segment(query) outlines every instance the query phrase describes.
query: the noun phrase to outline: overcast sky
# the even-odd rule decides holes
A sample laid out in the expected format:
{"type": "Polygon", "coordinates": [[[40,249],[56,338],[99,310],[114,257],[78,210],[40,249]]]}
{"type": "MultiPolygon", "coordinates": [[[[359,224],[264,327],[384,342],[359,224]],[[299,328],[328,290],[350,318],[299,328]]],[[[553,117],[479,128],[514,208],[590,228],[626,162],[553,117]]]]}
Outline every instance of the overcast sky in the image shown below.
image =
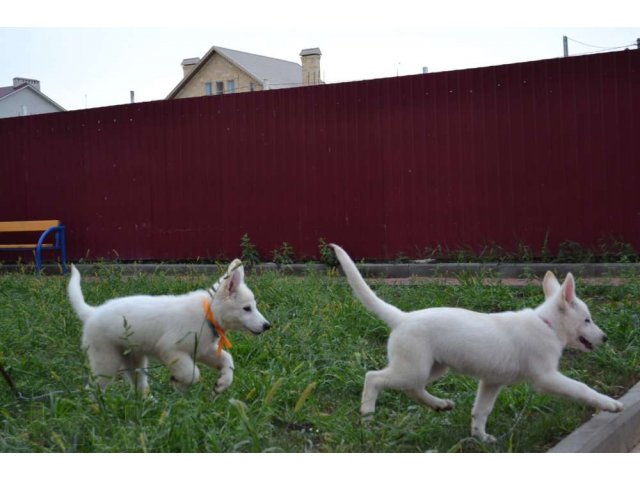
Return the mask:
{"type": "Polygon", "coordinates": [[[631,19],[640,25],[640,16],[633,2],[605,2],[592,7],[591,2],[575,2],[580,8],[572,11],[565,1],[561,8],[553,3],[537,2],[534,10],[531,2],[507,2],[510,8],[504,8],[501,2],[470,2],[458,0],[450,7],[429,7],[430,2],[389,1],[349,2],[258,2],[243,0],[226,9],[216,2],[187,2],[192,8],[179,11],[175,2],[166,8],[159,3],[111,1],[107,11],[98,3],[62,0],[55,2],[41,2],[26,21],[23,7],[4,5],[0,30],[0,86],[10,85],[14,76],[40,79],[43,92],[67,110],[129,103],[130,90],[135,91],[136,101],[162,100],[182,78],[181,60],[190,57],[201,57],[214,45],[283,59],[300,63],[299,54],[303,48],[319,47],[322,51],[321,68],[324,81],[330,83],[421,73],[423,66],[434,72],[559,57],[563,55],[562,36],[569,36],[569,51],[572,55],[596,52],[630,45],[636,49],[636,39],[640,38],[640,27],[621,27],[631,19]],[[529,10],[513,9],[513,4],[525,4],[529,10]]]}

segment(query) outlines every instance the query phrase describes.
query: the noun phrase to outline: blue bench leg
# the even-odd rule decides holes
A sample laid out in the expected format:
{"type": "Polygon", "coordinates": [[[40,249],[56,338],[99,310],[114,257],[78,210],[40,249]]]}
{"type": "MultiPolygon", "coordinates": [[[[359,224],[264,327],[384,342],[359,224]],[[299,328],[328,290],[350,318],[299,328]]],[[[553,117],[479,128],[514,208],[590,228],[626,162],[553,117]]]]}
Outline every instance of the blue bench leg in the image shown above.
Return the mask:
{"type": "Polygon", "coordinates": [[[61,229],[60,233],[61,255],[61,260],[63,272],[64,273],[66,274],[68,272],[67,261],[66,245],[65,230],[61,229]]]}
{"type": "Polygon", "coordinates": [[[65,230],[63,224],[56,227],[51,227],[44,232],[41,235],[35,250],[36,275],[39,275],[41,271],[42,267],[41,252],[42,254],[42,245],[46,238],[50,233],[55,232],[55,243],[52,249],[59,249],[61,253],[61,260],[63,273],[67,273],[68,269],[66,264],[67,260],[65,230]]]}
{"type": "Polygon", "coordinates": [[[36,274],[39,275],[41,270],[41,248],[39,245],[36,247],[35,254],[36,270],[36,274]]]}

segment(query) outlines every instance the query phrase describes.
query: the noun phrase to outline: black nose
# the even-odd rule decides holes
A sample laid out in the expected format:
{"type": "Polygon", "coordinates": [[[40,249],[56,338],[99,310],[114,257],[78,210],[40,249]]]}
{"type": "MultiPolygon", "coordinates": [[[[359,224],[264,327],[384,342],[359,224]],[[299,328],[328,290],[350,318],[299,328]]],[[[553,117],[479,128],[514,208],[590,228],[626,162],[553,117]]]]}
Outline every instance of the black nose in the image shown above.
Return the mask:
{"type": "Polygon", "coordinates": [[[263,325],[263,331],[266,331],[270,329],[271,327],[272,326],[268,323],[267,323],[263,325]]]}
{"type": "Polygon", "coordinates": [[[602,339],[602,342],[605,343],[608,341],[608,336],[606,335],[604,335],[602,339]]]}

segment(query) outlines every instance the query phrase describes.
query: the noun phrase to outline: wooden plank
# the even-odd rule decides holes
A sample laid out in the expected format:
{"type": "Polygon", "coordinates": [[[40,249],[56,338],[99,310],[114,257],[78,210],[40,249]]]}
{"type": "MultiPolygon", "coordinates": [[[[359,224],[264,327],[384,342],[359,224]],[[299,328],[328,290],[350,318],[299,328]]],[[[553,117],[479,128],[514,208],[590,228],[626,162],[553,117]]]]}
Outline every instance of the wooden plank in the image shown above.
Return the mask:
{"type": "Polygon", "coordinates": [[[22,232],[45,231],[46,229],[60,225],[60,220],[38,220],[36,221],[16,221],[0,222],[0,232],[22,232]]]}
{"type": "MultiPolygon", "coordinates": [[[[37,246],[37,244],[0,244],[0,249],[35,249],[37,246]]],[[[42,244],[42,247],[49,248],[49,247],[53,247],[53,244],[42,244]]]]}

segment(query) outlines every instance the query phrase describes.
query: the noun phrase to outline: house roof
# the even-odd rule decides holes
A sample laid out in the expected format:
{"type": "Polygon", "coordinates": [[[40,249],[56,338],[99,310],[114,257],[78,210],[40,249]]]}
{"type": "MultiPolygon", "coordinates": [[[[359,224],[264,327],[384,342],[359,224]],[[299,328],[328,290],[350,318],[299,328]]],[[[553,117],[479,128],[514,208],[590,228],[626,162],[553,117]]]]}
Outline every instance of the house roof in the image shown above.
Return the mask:
{"type": "Polygon", "coordinates": [[[34,93],[41,97],[45,100],[53,105],[61,111],[67,111],[64,108],[47,96],[37,89],[26,83],[24,83],[17,86],[0,87],[0,101],[7,97],[25,89],[30,89],[34,93]]]}
{"type": "MultiPolygon", "coordinates": [[[[16,91],[16,87],[10,86],[6,87],[0,87],[0,99],[16,91]]],[[[27,85],[22,85],[25,86],[27,85]]],[[[17,87],[20,88],[22,87],[17,87]]]]}
{"type": "Polygon", "coordinates": [[[297,63],[216,46],[213,46],[197,64],[189,74],[183,78],[167,97],[169,99],[173,98],[189,81],[211,58],[214,54],[218,54],[253,78],[261,85],[267,80],[269,89],[273,89],[286,88],[300,85],[302,80],[302,67],[297,63]]]}

